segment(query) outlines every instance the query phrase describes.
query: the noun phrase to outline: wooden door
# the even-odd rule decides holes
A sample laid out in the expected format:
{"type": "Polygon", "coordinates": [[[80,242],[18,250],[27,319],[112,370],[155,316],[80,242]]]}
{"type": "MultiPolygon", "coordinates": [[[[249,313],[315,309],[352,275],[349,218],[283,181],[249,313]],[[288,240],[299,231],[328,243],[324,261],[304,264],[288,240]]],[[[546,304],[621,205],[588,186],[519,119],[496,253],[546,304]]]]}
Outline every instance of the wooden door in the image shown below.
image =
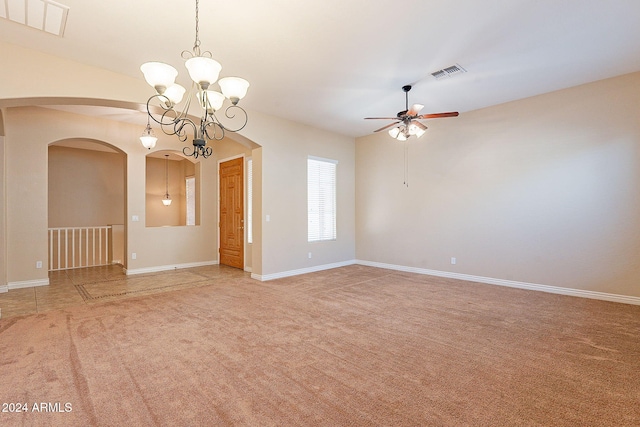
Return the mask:
{"type": "Polygon", "coordinates": [[[219,251],[221,264],[242,269],[244,268],[244,209],[243,202],[244,198],[243,193],[243,158],[237,158],[220,164],[219,178],[220,192],[220,246],[219,251]]]}

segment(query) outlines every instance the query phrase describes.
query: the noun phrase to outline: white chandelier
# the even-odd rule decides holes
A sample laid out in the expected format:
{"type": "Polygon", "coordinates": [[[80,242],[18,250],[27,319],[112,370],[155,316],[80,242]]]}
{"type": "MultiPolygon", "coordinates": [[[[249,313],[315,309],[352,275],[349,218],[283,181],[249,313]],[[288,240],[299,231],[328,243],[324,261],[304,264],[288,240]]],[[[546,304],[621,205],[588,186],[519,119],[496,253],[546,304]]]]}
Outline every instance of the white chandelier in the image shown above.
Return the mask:
{"type": "MultiPolygon", "coordinates": [[[[147,62],[140,67],[148,84],[157,92],[147,100],[147,112],[149,117],[159,124],[163,132],[168,135],[176,135],[182,143],[188,139],[188,130],[192,130],[193,138],[193,148],[190,152],[189,147],[183,147],[183,155],[208,158],[214,150],[206,145],[207,141],[224,139],[225,131],[237,132],[244,128],[248,120],[247,112],[236,104],[246,95],[250,83],[240,77],[227,77],[217,80],[222,66],[212,58],[211,52],[201,52],[199,36],[199,1],[196,0],[195,17],[195,41],[192,51],[183,51],[181,55],[192,80],[192,85],[181,111],[176,109],[186,92],[185,88],[174,82],[179,72],[170,65],[159,62],[147,62]],[[228,119],[237,119],[240,123],[239,127],[231,128],[222,124],[216,116],[216,112],[223,107],[225,99],[229,99],[231,103],[223,112],[228,119]],[[199,123],[194,122],[188,115],[193,98],[198,102],[201,112],[199,123]],[[163,111],[159,118],[153,116],[150,106],[156,102],[160,108],[153,111],[163,111]],[[217,82],[222,92],[212,90],[212,85],[217,82]]],[[[143,146],[149,149],[154,147],[157,140],[148,120],[147,126],[140,139],[143,146]]]]}

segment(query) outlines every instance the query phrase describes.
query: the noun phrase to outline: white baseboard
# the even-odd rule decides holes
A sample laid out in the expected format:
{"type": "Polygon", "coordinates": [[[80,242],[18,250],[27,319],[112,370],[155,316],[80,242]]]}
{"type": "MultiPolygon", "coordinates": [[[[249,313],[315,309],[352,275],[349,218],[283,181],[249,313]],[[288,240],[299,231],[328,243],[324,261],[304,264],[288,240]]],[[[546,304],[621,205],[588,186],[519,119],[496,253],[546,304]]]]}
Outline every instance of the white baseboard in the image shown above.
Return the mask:
{"type": "Polygon", "coordinates": [[[7,285],[3,285],[1,286],[0,287],[0,293],[8,292],[8,288],[9,289],[7,285]]]}
{"type": "Polygon", "coordinates": [[[158,266],[136,269],[124,269],[125,275],[131,275],[160,272],[180,269],[198,267],[204,266],[217,265],[219,261],[215,260],[214,261],[210,261],[194,263],[189,263],[168,265],[158,266]]]}
{"type": "Polygon", "coordinates": [[[325,270],[356,264],[356,260],[350,260],[346,261],[328,264],[293,270],[270,274],[264,275],[260,275],[252,273],[250,278],[256,279],[262,281],[266,281],[281,278],[294,276],[304,274],[325,270]]]}
{"type": "Polygon", "coordinates": [[[515,281],[456,273],[389,264],[360,260],[356,260],[357,264],[400,271],[463,280],[516,288],[539,291],[558,294],[572,296],[636,305],[640,305],[640,297],[628,296],[624,295],[577,289],[560,287],[515,281]]]}
{"type": "Polygon", "coordinates": [[[26,281],[10,282],[6,285],[8,290],[26,288],[44,286],[49,286],[49,279],[48,279],[30,280],[26,281]]]}

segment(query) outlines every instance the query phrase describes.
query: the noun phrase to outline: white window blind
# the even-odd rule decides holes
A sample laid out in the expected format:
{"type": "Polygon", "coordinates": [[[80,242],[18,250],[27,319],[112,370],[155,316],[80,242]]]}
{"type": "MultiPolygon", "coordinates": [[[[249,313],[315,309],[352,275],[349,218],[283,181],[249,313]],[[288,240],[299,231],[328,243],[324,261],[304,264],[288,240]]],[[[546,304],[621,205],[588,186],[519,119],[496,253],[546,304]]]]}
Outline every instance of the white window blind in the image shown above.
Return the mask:
{"type": "Polygon", "coordinates": [[[252,159],[248,159],[247,162],[246,175],[247,173],[247,188],[246,192],[247,196],[247,220],[246,224],[247,228],[247,242],[252,244],[252,181],[252,159]]]}
{"type": "Polygon", "coordinates": [[[333,160],[316,158],[310,156],[308,159],[308,241],[310,242],[336,239],[336,173],[337,161],[333,160]]]}
{"type": "Polygon", "coordinates": [[[187,177],[185,181],[186,181],[186,225],[195,225],[195,177],[187,177]]]}

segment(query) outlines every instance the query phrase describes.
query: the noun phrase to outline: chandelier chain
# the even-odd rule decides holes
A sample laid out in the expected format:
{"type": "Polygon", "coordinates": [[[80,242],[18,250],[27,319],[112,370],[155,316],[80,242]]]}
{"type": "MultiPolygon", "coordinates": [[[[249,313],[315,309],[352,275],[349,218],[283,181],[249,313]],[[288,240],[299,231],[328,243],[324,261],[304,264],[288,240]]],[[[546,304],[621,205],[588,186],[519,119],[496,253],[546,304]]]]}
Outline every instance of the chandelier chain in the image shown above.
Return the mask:
{"type": "Polygon", "coordinates": [[[194,48],[194,52],[197,52],[198,56],[200,53],[200,49],[199,28],[199,2],[200,1],[196,0],[195,15],[195,37],[194,48]]]}

